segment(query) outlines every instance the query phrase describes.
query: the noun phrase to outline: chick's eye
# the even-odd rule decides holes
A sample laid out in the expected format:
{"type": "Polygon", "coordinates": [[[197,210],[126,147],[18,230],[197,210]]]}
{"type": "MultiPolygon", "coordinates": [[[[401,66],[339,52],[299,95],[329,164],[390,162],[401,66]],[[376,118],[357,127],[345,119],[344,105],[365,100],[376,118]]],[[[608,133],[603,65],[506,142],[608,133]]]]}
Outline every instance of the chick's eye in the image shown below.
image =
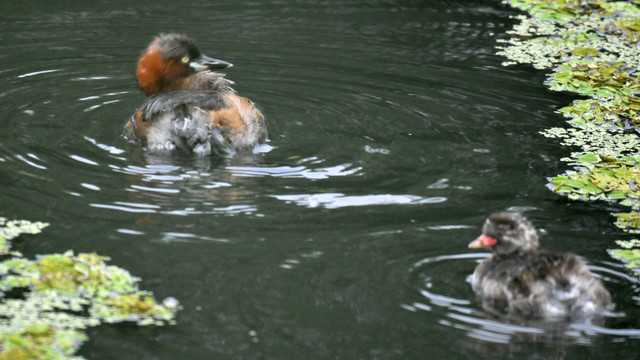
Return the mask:
{"type": "Polygon", "coordinates": [[[498,229],[504,232],[509,230],[513,229],[513,228],[512,224],[508,223],[503,223],[498,225],[498,229]]]}
{"type": "Polygon", "coordinates": [[[189,63],[190,59],[188,56],[184,56],[186,57],[182,57],[181,60],[182,63],[185,64],[189,63]]]}

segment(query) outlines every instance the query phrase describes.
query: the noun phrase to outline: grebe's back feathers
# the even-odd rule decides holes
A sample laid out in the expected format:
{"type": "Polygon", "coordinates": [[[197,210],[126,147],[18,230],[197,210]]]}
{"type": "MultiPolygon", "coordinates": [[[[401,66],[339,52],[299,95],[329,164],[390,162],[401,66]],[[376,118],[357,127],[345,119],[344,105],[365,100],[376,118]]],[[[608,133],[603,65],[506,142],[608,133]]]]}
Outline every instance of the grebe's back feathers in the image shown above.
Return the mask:
{"type": "Polygon", "coordinates": [[[160,93],[147,97],[140,109],[143,115],[143,121],[149,121],[162,113],[170,111],[177,107],[184,106],[193,106],[205,110],[218,110],[224,108],[226,104],[222,94],[214,91],[203,91],[177,90],[173,91],[160,93]]]}

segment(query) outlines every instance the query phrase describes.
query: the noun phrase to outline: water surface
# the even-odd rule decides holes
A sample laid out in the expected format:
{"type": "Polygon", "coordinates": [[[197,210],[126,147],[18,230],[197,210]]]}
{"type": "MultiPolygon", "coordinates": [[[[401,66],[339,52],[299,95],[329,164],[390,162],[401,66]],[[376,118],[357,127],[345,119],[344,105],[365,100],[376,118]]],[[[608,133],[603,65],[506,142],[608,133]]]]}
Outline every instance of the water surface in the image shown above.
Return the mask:
{"type": "Polygon", "coordinates": [[[78,4],[0,3],[0,123],[0,215],[52,223],[43,235],[17,242],[17,248],[30,256],[53,251],[99,252],[143,279],[142,286],[160,297],[175,296],[183,306],[176,326],[155,328],[120,325],[94,327],[79,354],[91,359],[420,359],[567,358],[631,359],[637,356],[639,286],[605,251],[612,241],[623,236],[606,213],[617,210],[606,205],[567,202],[545,189],[546,177],[563,171],[567,150],[537,132],[564,123],[555,110],[572,99],[542,87],[543,74],[527,67],[501,67],[502,58],[494,55],[495,40],[511,27],[515,11],[494,1],[217,1],[212,3],[155,1],[78,4]],[[260,105],[268,120],[271,142],[264,152],[230,159],[150,156],[120,137],[123,124],[145,97],[136,87],[134,72],[138,55],[155,34],[162,32],[184,32],[197,39],[206,54],[235,63],[226,73],[238,91],[260,105]],[[543,324],[512,324],[486,316],[467,281],[482,253],[469,254],[466,247],[490,212],[506,209],[522,210],[543,230],[541,242],[550,249],[575,251],[589,259],[615,298],[617,315],[596,326],[571,324],[551,330],[543,324]]]}

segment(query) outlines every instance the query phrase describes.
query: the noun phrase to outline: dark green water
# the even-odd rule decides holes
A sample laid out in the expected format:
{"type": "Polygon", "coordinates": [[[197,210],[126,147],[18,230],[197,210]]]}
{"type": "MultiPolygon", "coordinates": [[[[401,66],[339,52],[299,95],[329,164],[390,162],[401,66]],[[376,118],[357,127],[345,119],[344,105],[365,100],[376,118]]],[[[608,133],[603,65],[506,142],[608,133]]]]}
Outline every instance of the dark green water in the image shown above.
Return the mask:
{"type": "Polygon", "coordinates": [[[635,359],[639,343],[640,287],[605,251],[615,239],[624,237],[613,225],[607,205],[568,202],[545,189],[546,178],[565,170],[559,159],[569,152],[537,132],[564,123],[555,110],[572,99],[543,89],[544,74],[527,67],[501,68],[502,58],[494,55],[495,40],[511,27],[515,11],[494,1],[225,1],[210,2],[92,2],[82,6],[72,2],[0,2],[0,216],[51,222],[44,234],[15,244],[24,254],[97,251],[143,279],[142,287],[153,291],[159,299],[173,295],[184,305],[175,327],[145,328],[129,325],[104,325],[92,329],[79,354],[90,359],[426,359],[635,359]],[[149,157],[119,137],[124,122],[144,99],[133,77],[137,58],[150,39],[159,32],[185,32],[198,40],[205,53],[236,64],[227,73],[239,92],[260,105],[268,120],[272,150],[260,155],[229,160],[185,156],[149,157]],[[543,230],[542,243],[552,249],[574,251],[588,258],[614,296],[618,317],[607,318],[602,326],[574,326],[554,336],[544,324],[503,324],[484,315],[466,280],[483,254],[470,254],[466,247],[490,212],[512,208],[522,210],[543,230]]]}

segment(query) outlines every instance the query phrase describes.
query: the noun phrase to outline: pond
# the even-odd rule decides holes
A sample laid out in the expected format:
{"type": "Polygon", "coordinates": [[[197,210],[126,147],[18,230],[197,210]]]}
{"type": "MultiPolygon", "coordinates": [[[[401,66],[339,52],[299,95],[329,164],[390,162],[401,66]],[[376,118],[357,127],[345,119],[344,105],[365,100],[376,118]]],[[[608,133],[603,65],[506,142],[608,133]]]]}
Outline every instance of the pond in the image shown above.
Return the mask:
{"type": "Polygon", "coordinates": [[[543,85],[544,74],[527,66],[503,67],[494,47],[519,13],[496,1],[304,1],[284,0],[271,2],[224,0],[209,3],[164,1],[69,3],[3,2],[0,6],[0,123],[0,216],[52,223],[43,234],[14,243],[26,256],[70,250],[108,255],[113,264],[127,269],[160,299],[173,295],[183,305],[175,326],[145,327],[124,324],[93,327],[78,354],[89,359],[489,359],[499,357],[539,359],[635,359],[640,337],[640,285],[605,251],[624,234],[613,225],[613,205],[566,201],[545,188],[546,177],[563,172],[568,149],[538,132],[565,123],[556,110],[573,100],[567,95],[549,92],[543,85]],[[235,66],[225,71],[239,93],[258,103],[268,120],[270,142],[262,153],[225,159],[184,155],[152,156],[121,138],[122,126],[144,98],[135,81],[136,59],[154,35],[163,32],[182,32],[194,37],[207,55],[231,61],[235,66]],[[541,230],[541,242],[546,248],[585,255],[614,297],[617,315],[598,325],[571,324],[551,332],[544,324],[504,323],[486,316],[470,288],[469,277],[485,253],[471,253],[467,248],[489,213],[507,209],[523,210],[541,230]]]}

